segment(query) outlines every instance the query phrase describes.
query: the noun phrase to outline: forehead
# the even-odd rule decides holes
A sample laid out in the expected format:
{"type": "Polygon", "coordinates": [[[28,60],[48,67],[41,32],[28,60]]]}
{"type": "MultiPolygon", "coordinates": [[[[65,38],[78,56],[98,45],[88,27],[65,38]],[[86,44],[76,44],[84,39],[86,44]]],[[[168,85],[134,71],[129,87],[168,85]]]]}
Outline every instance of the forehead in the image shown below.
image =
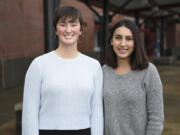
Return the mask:
{"type": "Polygon", "coordinates": [[[62,17],[64,18],[60,18],[58,22],[69,23],[75,22],[79,22],[78,18],[72,17],[62,17]]]}
{"type": "Polygon", "coordinates": [[[114,32],[114,34],[118,35],[122,35],[133,36],[131,30],[128,28],[124,26],[121,26],[117,28],[114,32]]]}

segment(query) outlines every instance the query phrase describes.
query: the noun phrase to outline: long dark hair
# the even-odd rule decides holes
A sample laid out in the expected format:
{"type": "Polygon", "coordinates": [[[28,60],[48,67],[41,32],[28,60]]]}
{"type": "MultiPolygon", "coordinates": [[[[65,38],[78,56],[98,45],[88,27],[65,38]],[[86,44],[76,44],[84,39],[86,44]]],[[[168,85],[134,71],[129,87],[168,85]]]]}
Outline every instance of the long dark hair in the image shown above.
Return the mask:
{"type": "Polygon", "coordinates": [[[114,51],[113,50],[113,46],[111,45],[111,41],[113,37],[115,30],[120,27],[123,26],[127,27],[132,33],[134,41],[134,50],[131,55],[130,58],[130,64],[132,69],[135,70],[141,70],[147,68],[148,64],[148,60],[147,55],[145,51],[143,41],[139,29],[134,22],[128,19],[123,19],[125,20],[120,21],[117,23],[112,27],[108,41],[108,44],[105,59],[105,64],[106,64],[113,68],[117,68],[117,57],[114,51]]]}

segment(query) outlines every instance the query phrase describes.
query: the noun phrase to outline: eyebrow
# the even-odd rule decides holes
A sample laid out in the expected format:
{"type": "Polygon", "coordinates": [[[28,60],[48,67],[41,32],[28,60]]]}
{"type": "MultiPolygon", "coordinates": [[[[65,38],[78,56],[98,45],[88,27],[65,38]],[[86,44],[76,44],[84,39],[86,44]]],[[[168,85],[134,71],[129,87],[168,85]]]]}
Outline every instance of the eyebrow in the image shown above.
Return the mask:
{"type": "Polygon", "coordinates": [[[61,19],[60,18],[59,23],[67,23],[65,22],[74,23],[78,23],[78,20],[76,19],[70,18],[72,19],[61,19]]]}
{"type": "MultiPolygon", "coordinates": [[[[121,36],[123,35],[117,34],[113,35],[116,36],[121,36]]],[[[124,36],[128,37],[132,37],[134,36],[126,35],[124,36]]]]}

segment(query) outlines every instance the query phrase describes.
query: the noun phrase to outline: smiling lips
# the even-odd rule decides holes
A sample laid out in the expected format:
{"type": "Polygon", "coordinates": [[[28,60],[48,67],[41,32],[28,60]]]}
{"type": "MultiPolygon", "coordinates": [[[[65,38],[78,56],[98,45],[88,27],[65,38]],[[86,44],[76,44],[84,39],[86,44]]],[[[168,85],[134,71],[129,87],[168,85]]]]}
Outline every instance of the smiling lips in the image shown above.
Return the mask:
{"type": "Polygon", "coordinates": [[[73,36],[74,35],[62,35],[67,39],[71,39],[73,36]]]}
{"type": "Polygon", "coordinates": [[[118,50],[120,54],[124,54],[127,53],[128,49],[120,48],[118,48],[118,50]]]}

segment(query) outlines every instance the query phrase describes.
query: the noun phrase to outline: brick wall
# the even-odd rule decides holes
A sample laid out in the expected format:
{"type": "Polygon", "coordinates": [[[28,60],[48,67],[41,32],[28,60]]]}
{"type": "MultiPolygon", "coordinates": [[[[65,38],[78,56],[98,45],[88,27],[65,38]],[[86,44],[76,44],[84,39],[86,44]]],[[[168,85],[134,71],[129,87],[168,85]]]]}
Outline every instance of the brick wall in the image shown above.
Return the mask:
{"type": "Polygon", "coordinates": [[[167,28],[166,34],[167,44],[167,48],[172,47],[178,47],[176,46],[180,47],[180,37],[179,39],[180,35],[180,23],[171,23],[173,24],[169,24],[167,28]]]}
{"type": "Polygon", "coordinates": [[[166,31],[166,36],[167,42],[166,40],[167,46],[167,47],[171,47],[175,46],[175,24],[173,23],[174,24],[169,24],[166,31]]]}
{"type": "Polygon", "coordinates": [[[44,52],[44,48],[43,19],[43,5],[42,0],[1,0],[0,3],[0,15],[1,19],[0,24],[0,58],[6,58],[23,57],[34,56],[42,54],[44,52]]]}

